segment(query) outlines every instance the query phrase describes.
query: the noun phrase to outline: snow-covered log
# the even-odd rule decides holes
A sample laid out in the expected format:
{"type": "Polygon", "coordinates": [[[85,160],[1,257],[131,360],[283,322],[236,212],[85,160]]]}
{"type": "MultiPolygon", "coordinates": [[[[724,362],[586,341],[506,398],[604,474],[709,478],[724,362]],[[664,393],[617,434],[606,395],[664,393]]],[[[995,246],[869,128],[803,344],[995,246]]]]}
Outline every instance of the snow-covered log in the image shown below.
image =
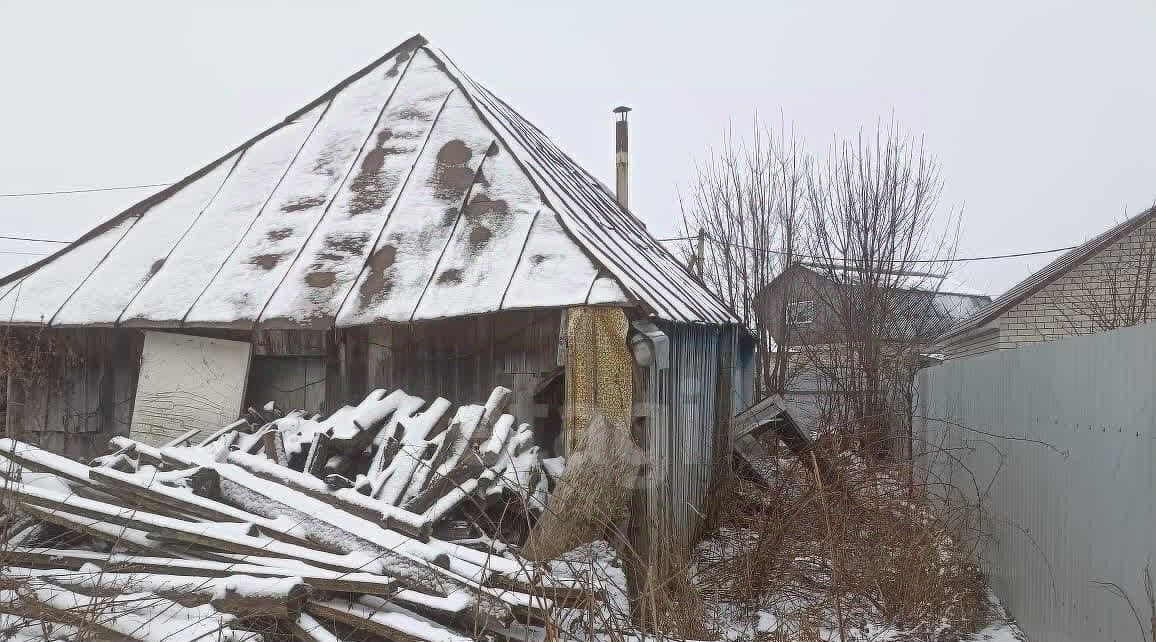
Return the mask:
{"type": "MultiPolygon", "coordinates": [[[[0,612],[78,627],[86,623],[75,614],[100,599],[113,602],[125,596],[177,612],[204,639],[249,640],[254,635],[237,629],[278,620],[275,628],[305,642],[331,642],[351,626],[361,639],[466,641],[486,630],[500,639],[512,621],[543,622],[558,605],[585,604],[589,594],[584,583],[552,578],[547,569],[516,557],[517,546],[501,541],[484,511],[525,511],[517,519],[529,522],[545,503],[546,480],[532,428],[506,413],[513,393],[499,386],[484,403],[457,407],[441,397],[429,402],[401,391],[374,390],[359,404],[342,408],[328,417],[266,407],[197,441],[193,430],[159,448],[122,437],[110,439],[111,454],[86,465],[11,439],[0,440],[0,458],[6,478],[0,492],[18,511],[25,534],[4,553],[7,567],[0,589],[12,603],[0,612]],[[36,532],[59,533],[69,531],[64,549],[44,548],[36,532]],[[447,534],[466,538],[458,544],[438,537],[447,534]]],[[[142,642],[186,640],[164,617],[151,627],[127,611],[117,624],[98,630],[97,638],[142,642]]]]}

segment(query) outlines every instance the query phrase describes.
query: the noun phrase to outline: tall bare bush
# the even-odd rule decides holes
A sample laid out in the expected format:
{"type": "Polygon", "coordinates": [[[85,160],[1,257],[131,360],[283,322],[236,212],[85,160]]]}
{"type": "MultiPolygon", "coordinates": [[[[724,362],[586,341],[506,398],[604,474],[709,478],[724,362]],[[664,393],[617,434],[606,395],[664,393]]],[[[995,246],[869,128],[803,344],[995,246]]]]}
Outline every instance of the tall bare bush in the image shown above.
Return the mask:
{"type": "Polygon", "coordinates": [[[878,126],[873,136],[861,133],[853,140],[835,141],[824,162],[807,175],[807,266],[837,286],[815,290],[816,303],[831,317],[827,334],[804,342],[806,365],[832,388],[826,413],[831,424],[849,429],[863,450],[880,456],[892,448],[893,425],[909,415],[911,379],[923,349],[920,307],[925,298],[915,291],[936,290],[948,270],[955,247],[953,225],[942,225],[936,212],[942,185],[938,164],[921,141],[893,124],[878,126]]]}
{"type": "Polygon", "coordinates": [[[739,139],[731,128],[725,133],[722,146],[697,165],[695,179],[682,202],[683,227],[688,238],[682,250],[705,284],[730,304],[756,336],[760,373],[756,383],[757,393],[783,390],[788,375],[787,360],[789,339],[782,336],[777,343],[769,329],[757,321],[756,296],[790,264],[800,243],[806,180],[811,161],[795,134],[776,131],[756,120],[747,139],[739,139]],[[699,256],[700,233],[702,252],[699,256]]]}

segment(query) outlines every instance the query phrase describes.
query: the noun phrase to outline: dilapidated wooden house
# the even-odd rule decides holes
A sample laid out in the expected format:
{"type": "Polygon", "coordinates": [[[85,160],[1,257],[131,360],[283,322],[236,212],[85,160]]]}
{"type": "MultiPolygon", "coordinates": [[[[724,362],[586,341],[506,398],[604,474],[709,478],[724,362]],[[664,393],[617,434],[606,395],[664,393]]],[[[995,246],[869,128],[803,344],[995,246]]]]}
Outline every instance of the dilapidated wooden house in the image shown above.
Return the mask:
{"type": "Polygon", "coordinates": [[[606,188],[525,119],[417,35],[271,127],[182,180],[103,223],[64,249],[0,281],[7,395],[6,432],[73,456],[94,455],[112,435],[127,433],[153,443],[267,401],[324,412],[359,399],[374,388],[402,388],[425,399],[483,400],[495,384],[514,390],[512,413],[544,432],[555,431],[557,450],[564,450],[573,406],[582,404],[618,423],[647,424],[641,440],[666,483],[672,504],[689,518],[701,508],[714,468],[727,460],[726,423],[748,398],[753,350],[735,315],[695,279],[606,188]],[[623,354],[631,366],[625,379],[600,362],[623,354]],[[632,410],[601,407],[611,397],[631,401],[632,410]]]}

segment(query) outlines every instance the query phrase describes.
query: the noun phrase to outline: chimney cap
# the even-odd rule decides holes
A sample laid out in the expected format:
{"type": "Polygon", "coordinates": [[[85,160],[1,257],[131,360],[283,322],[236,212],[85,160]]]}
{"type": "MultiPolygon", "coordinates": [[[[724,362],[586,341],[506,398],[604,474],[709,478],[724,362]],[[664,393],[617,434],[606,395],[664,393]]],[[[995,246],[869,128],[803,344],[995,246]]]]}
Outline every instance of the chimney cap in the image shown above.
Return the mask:
{"type": "Polygon", "coordinates": [[[620,114],[624,119],[626,116],[626,114],[632,110],[630,107],[621,105],[614,108],[612,113],[620,114]]]}

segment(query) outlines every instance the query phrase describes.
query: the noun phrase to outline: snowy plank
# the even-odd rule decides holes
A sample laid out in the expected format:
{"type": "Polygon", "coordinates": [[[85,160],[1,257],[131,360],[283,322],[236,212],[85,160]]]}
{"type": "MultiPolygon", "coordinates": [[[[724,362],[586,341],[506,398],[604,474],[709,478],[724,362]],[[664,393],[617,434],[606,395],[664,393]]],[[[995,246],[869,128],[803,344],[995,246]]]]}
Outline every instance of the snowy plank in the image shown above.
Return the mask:
{"type": "Polygon", "coordinates": [[[89,240],[69,247],[67,251],[25,277],[0,299],[0,322],[16,324],[47,324],[95,268],[121,239],[137,220],[136,215],[119,221],[89,240]]]}
{"type": "Polygon", "coordinates": [[[238,160],[235,154],[198,179],[183,187],[160,203],[152,206],[128,232],[93,273],[61,309],[51,323],[55,326],[113,325],[138,292],[164,265],[169,253],[210,203],[238,160]]]}
{"type": "Polygon", "coordinates": [[[323,112],[326,105],[321,105],[285,124],[246,148],[221,190],[167,257],[162,267],[144,286],[119,318],[124,325],[161,323],[175,325],[180,322],[257,216],[323,112]]]}
{"type": "Polygon", "coordinates": [[[424,542],[430,539],[431,525],[419,515],[364,495],[352,489],[331,490],[322,480],[307,474],[281,466],[261,457],[233,452],[228,455],[228,461],[263,479],[278,483],[330,504],[351,514],[376,523],[383,523],[387,528],[398,531],[424,542]]]}
{"type": "Polygon", "coordinates": [[[306,613],[302,613],[297,620],[289,623],[289,627],[295,638],[300,642],[342,642],[342,640],[328,630],[318,621],[306,613]]]}
{"type": "Polygon", "coordinates": [[[381,475],[386,479],[380,486],[373,489],[372,494],[382,501],[396,505],[418,493],[416,488],[411,494],[406,492],[418,470],[428,469],[429,464],[423,456],[430,445],[427,440],[439,424],[451,405],[449,401],[440,397],[432,402],[427,410],[419,414],[397,418],[401,433],[399,449],[388,467],[381,475]]]}
{"type": "Polygon", "coordinates": [[[227,562],[199,559],[183,559],[142,555],[131,555],[75,550],[38,549],[18,548],[4,552],[10,563],[37,568],[79,570],[87,565],[95,565],[107,573],[146,574],[204,577],[225,577],[233,575],[245,575],[262,578],[299,578],[316,590],[363,593],[373,595],[390,596],[398,592],[397,583],[392,578],[368,572],[333,571],[303,564],[294,560],[264,560],[272,563],[227,562]]]}
{"type": "Polygon", "coordinates": [[[46,578],[51,583],[72,588],[89,595],[112,596],[137,592],[149,593],[185,604],[192,602],[211,605],[217,611],[237,616],[296,618],[309,596],[309,588],[300,577],[259,577],[234,573],[220,577],[147,573],[106,572],[98,566],[89,563],[77,571],[35,572],[20,573],[21,569],[11,569],[10,574],[17,576],[46,578]]]}
{"type": "Polygon", "coordinates": [[[377,69],[354,81],[336,95],[257,219],[186,317],[186,322],[193,325],[254,324],[274,291],[285,276],[292,262],[330,205],[339,187],[349,174],[356,158],[402,74],[410,54],[403,52],[377,69]]]}
{"type": "MultiPolygon", "coordinates": [[[[489,312],[498,310],[518,263],[535,217],[544,205],[534,185],[524,174],[508,150],[499,144],[486,159],[453,234],[414,315],[415,320],[441,318],[489,312]]],[[[550,284],[538,283],[539,289],[548,288],[550,284]]]]}
{"type": "Polygon", "coordinates": [[[183,608],[167,600],[155,597],[147,593],[126,593],[111,602],[104,598],[82,595],[39,580],[31,580],[26,590],[19,593],[14,601],[25,607],[44,610],[48,618],[90,629],[114,639],[138,640],[142,642],[189,642],[209,637],[221,641],[243,639],[226,627],[233,621],[233,616],[217,614],[210,608],[183,608]],[[101,614],[93,619],[92,614],[101,614]]]}
{"type": "Polygon", "coordinates": [[[277,541],[270,538],[247,535],[237,531],[223,534],[218,524],[196,524],[133,509],[17,484],[7,484],[2,493],[50,509],[45,512],[67,516],[76,516],[145,531],[160,541],[173,541],[196,545],[206,545],[215,549],[247,555],[271,555],[304,560],[313,565],[332,570],[382,571],[381,557],[363,553],[350,553],[339,555],[277,541]]]}
{"type": "Polygon", "coordinates": [[[222,477],[222,499],[243,509],[270,517],[275,516],[289,516],[315,540],[347,553],[366,553],[374,555],[378,565],[384,564],[400,580],[411,582],[428,582],[441,575],[441,565],[466,578],[477,576],[481,569],[471,563],[450,556],[446,551],[395,532],[295,490],[253,475],[232,464],[214,464],[203,462],[214,467],[222,477]]]}
{"type": "Polygon", "coordinates": [[[492,134],[460,92],[454,92],[448,99],[410,178],[409,184],[399,198],[394,211],[405,215],[390,217],[362,273],[338,314],[338,326],[360,325],[387,321],[408,322],[412,319],[418,301],[433,277],[433,271],[459,219],[464,201],[489,150],[496,149],[492,134]]]}
{"type": "Polygon", "coordinates": [[[365,264],[366,257],[392,212],[439,113],[454,85],[427,53],[418,52],[399,83],[395,95],[359,157],[349,181],[342,187],[331,208],[290,270],[283,284],[274,294],[262,318],[262,327],[331,327],[339,306],[365,264]]]}
{"type": "Polygon", "coordinates": [[[469,642],[471,638],[453,631],[424,618],[420,618],[398,607],[384,603],[374,603],[372,607],[361,603],[351,603],[334,600],[328,601],[311,601],[307,607],[310,614],[316,617],[332,620],[400,642],[469,642]]]}

